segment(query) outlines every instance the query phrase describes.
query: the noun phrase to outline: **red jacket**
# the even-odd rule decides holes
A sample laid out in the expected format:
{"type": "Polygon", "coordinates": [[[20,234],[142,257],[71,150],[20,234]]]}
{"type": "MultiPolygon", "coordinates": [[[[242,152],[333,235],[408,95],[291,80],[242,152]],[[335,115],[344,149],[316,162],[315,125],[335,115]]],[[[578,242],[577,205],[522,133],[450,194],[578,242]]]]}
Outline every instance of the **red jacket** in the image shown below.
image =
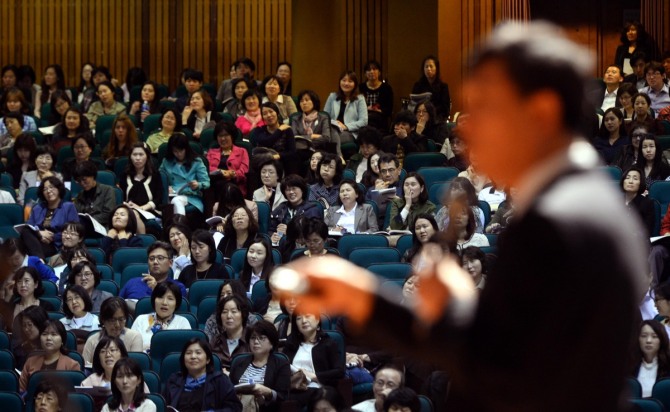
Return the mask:
{"type": "MultiPolygon", "coordinates": [[[[246,174],[249,170],[249,157],[246,149],[233,145],[231,153],[226,162],[228,170],[234,170],[236,174],[235,180],[243,195],[246,196],[246,174]]],[[[209,163],[209,169],[210,173],[218,169],[219,164],[221,160],[221,151],[219,147],[215,147],[208,150],[206,157],[209,163]]]]}

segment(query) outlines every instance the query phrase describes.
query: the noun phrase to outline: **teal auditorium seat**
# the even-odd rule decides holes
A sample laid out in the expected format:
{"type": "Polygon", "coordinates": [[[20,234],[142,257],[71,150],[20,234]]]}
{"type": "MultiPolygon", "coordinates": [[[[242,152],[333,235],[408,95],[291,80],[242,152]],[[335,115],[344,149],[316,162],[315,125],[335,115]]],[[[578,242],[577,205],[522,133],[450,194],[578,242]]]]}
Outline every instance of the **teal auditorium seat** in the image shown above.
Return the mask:
{"type": "Polygon", "coordinates": [[[342,258],[348,259],[352,250],[357,247],[387,247],[389,246],[387,238],[383,235],[367,234],[350,234],[340,237],[337,248],[342,258]]]}
{"type": "Polygon", "coordinates": [[[396,243],[396,247],[401,257],[401,260],[405,253],[405,252],[413,246],[413,235],[405,234],[406,235],[402,235],[397,241],[396,243]]]}
{"type": "Polygon", "coordinates": [[[17,390],[9,392],[0,392],[0,403],[5,411],[15,411],[19,412],[24,410],[24,403],[22,398],[18,393],[18,385],[17,390]]]}
{"type": "Polygon", "coordinates": [[[18,238],[19,236],[13,226],[24,223],[24,211],[22,206],[14,203],[7,204],[0,204],[0,237],[3,239],[14,238],[18,238]]]}
{"type": "Polygon", "coordinates": [[[0,370],[0,391],[17,392],[19,391],[19,375],[15,372],[14,368],[10,369],[4,369],[0,370]]]}
{"type": "MultiPolygon", "coordinates": [[[[144,263],[132,263],[124,268],[119,278],[119,284],[122,289],[129,280],[135,278],[140,277],[149,271],[148,264],[144,263]]],[[[115,279],[117,275],[115,272],[115,279]]]]}
{"type": "Polygon", "coordinates": [[[425,187],[429,188],[433,183],[450,181],[454,178],[458,176],[459,170],[453,167],[420,167],[417,172],[418,174],[422,176],[425,182],[425,187]]]}
{"type": "Polygon", "coordinates": [[[41,296],[46,297],[57,297],[58,295],[58,287],[55,283],[51,281],[47,281],[43,280],[42,283],[44,291],[43,295],[41,296]]]}
{"type": "Polygon", "coordinates": [[[488,202],[487,202],[483,200],[479,200],[479,206],[480,208],[483,212],[485,221],[484,222],[484,227],[488,226],[491,220],[491,208],[488,202]]]}
{"type": "MultiPolygon", "coordinates": [[[[180,372],[181,368],[179,359],[181,354],[182,348],[188,339],[181,343],[178,351],[176,350],[172,351],[161,358],[161,363],[160,361],[158,371],[163,387],[168,382],[169,378],[173,373],[180,372]]],[[[214,370],[221,370],[221,361],[217,355],[213,355],[214,370]]],[[[199,331],[204,337],[204,332],[199,331]]],[[[153,353],[152,358],[153,360],[153,353]]]]}
{"type": "Polygon", "coordinates": [[[10,349],[10,337],[8,333],[6,331],[0,330],[0,349],[10,349]]]}
{"type": "Polygon", "coordinates": [[[664,412],[664,408],[662,403],[656,399],[650,398],[645,399],[632,399],[631,402],[637,409],[635,410],[642,412],[664,412]]]}
{"type": "Polygon", "coordinates": [[[0,370],[13,370],[15,367],[15,359],[13,354],[10,350],[4,349],[5,350],[0,350],[0,370]]]}
{"type": "MultiPolygon", "coordinates": [[[[115,273],[115,277],[120,277],[125,267],[135,263],[140,263],[147,264],[148,258],[146,248],[142,247],[122,247],[115,251],[111,259],[111,265],[115,273]]],[[[120,283],[120,287],[124,287],[124,283],[120,283]]]]}
{"type": "Polygon", "coordinates": [[[204,330],[205,324],[208,319],[216,310],[217,305],[218,301],[218,297],[211,296],[205,298],[201,300],[197,309],[196,317],[198,322],[198,327],[204,330]]]}
{"type": "Polygon", "coordinates": [[[397,249],[388,247],[355,247],[349,255],[348,260],[360,267],[367,268],[371,265],[384,262],[399,263],[400,261],[400,256],[397,249]]]}
{"type": "Polygon", "coordinates": [[[160,377],[156,372],[149,370],[143,369],[143,376],[148,388],[151,393],[159,393],[162,391],[160,377]]]}
{"type": "Polygon", "coordinates": [[[259,233],[264,234],[268,234],[269,229],[270,217],[271,212],[269,204],[265,202],[261,202],[257,201],[258,214],[259,226],[259,233]]]}
{"type": "Polygon", "coordinates": [[[652,389],[652,393],[651,397],[661,402],[665,410],[670,409],[670,379],[666,379],[659,380],[653,385],[652,389]]]}
{"type": "Polygon", "coordinates": [[[151,370],[151,360],[148,354],[144,352],[128,352],[128,357],[131,358],[137,362],[143,370],[151,370]]]}
{"type": "MultiPolygon", "coordinates": [[[[445,194],[449,187],[449,182],[436,182],[430,185],[428,190],[429,196],[429,200],[437,206],[442,204],[442,200],[445,194]]],[[[439,206],[438,209],[439,211],[439,206]]]]}
{"type": "Polygon", "coordinates": [[[368,270],[376,275],[382,279],[399,280],[403,280],[407,278],[412,271],[412,265],[409,263],[375,263],[367,267],[368,270]]]}
{"type": "Polygon", "coordinates": [[[103,291],[109,292],[113,296],[118,296],[119,294],[120,289],[117,283],[112,280],[105,279],[101,279],[100,283],[99,284],[96,288],[97,289],[103,291]]]}
{"type": "Polygon", "coordinates": [[[445,166],[447,162],[447,157],[440,153],[428,152],[414,152],[406,155],[403,161],[403,169],[408,173],[418,171],[422,167],[438,167],[445,166]]]}
{"type": "Polygon", "coordinates": [[[622,171],[619,167],[615,166],[604,166],[597,168],[608,175],[613,181],[618,182],[621,180],[622,176],[622,171]]]}
{"type": "Polygon", "coordinates": [[[191,307],[192,313],[197,314],[197,310],[200,303],[205,297],[213,296],[216,297],[220,287],[224,283],[224,279],[205,279],[201,280],[198,280],[192,283],[188,292],[188,297],[191,307]]]}

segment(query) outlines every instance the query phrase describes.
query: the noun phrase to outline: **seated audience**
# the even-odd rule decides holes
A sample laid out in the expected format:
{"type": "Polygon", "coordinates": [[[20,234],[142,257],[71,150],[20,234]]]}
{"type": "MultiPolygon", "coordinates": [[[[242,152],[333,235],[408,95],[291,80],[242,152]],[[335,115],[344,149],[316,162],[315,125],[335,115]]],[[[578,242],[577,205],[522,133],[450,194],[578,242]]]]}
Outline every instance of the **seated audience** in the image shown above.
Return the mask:
{"type": "Polygon", "coordinates": [[[215,261],[217,249],[212,234],[205,230],[199,229],[192,233],[190,245],[192,264],[184,268],[180,274],[179,279],[188,290],[191,287],[192,283],[202,279],[228,279],[229,275],[224,265],[215,261]]]}
{"type": "Polygon", "coordinates": [[[396,154],[402,168],[404,161],[404,157],[408,154],[416,152],[427,152],[427,141],[425,137],[416,132],[416,127],[417,121],[415,115],[411,112],[407,110],[403,110],[395,115],[393,122],[393,134],[384,137],[381,142],[380,147],[384,152],[396,154]]]}
{"type": "Polygon", "coordinates": [[[339,183],[339,202],[333,205],[326,211],[325,222],[330,231],[339,231],[343,233],[373,233],[379,230],[376,215],[371,205],[364,202],[364,194],[358,184],[352,180],[345,179],[339,183]]]}
{"type": "Polygon", "coordinates": [[[393,230],[406,230],[413,225],[417,215],[424,213],[432,214],[435,213],[436,207],[428,198],[428,188],[426,188],[424,179],[417,172],[411,172],[405,179],[403,183],[404,198],[396,197],[391,201],[390,210],[390,228],[393,230]]]}
{"type": "MultiPolygon", "coordinates": [[[[92,307],[91,311],[96,312],[100,311],[103,302],[113,295],[109,292],[97,289],[101,280],[101,275],[94,262],[87,259],[85,260],[81,260],[77,259],[68,275],[66,284],[69,288],[75,285],[81,286],[87,293],[92,303],[92,307]]],[[[74,257],[71,262],[75,262],[74,257]]]]}

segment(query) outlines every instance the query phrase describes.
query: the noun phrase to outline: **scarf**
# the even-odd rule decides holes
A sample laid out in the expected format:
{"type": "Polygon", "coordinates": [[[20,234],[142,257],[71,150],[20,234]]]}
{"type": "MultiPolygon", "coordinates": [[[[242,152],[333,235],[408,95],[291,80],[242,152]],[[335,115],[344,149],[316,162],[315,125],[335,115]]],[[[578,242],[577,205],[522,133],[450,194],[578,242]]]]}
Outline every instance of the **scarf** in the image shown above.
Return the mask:
{"type": "Polygon", "coordinates": [[[149,316],[149,327],[153,335],[154,334],[160,330],[166,329],[170,326],[169,325],[174,318],[174,313],[167,321],[163,322],[161,322],[158,318],[155,313],[149,316]]]}
{"type": "Polygon", "coordinates": [[[189,376],[186,379],[184,386],[184,390],[187,392],[191,392],[197,389],[203,385],[204,385],[207,375],[206,373],[201,376],[197,378],[193,378],[189,376]]]}
{"type": "Polygon", "coordinates": [[[316,121],[318,116],[318,113],[315,109],[312,113],[308,114],[303,114],[303,121],[302,119],[304,129],[305,131],[305,135],[310,136],[313,134],[313,126],[316,126],[315,121],[316,121]]]}
{"type": "Polygon", "coordinates": [[[261,111],[262,110],[258,109],[253,112],[247,111],[245,112],[244,117],[252,124],[252,128],[255,128],[257,124],[261,119],[261,111]]]}

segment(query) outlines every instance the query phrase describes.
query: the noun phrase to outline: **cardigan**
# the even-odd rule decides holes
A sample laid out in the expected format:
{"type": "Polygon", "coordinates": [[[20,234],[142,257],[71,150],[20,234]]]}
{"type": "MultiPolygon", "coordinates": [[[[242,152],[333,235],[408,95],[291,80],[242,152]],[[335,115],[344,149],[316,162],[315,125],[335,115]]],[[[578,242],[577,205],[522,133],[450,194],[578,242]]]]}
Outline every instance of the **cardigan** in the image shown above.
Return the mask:
{"type": "MultiPolygon", "coordinates": [[[[267,361],[263,385],[271,389],[276,392],[276,400],[269,404],[265,404],[260,407],[260,411],[278,411],[280,402],[287,398],[290,390],[290,378],[291,374],[290,365],[287,360],[270,353],[267,361]]],[[[232,383],[235,385],[246,382],[240,382],[240,378],[250,365],[253,360],[253,355],[240,357],[231,368],[229,375],[232,383]]]]}
{"type": "Polygon", "coordinates": [[[150,210],[159,210],[162,204],[164,191],[161,174],[155,168],[151,176],[145,176],[140,180],[136,180],[125,171],[119,177],[119,186],[123,192],[125,201],[131,201],[139,206],[143,206],[151,201],[156,206],[150,210]]]}
{"type": "Polygon", "coordinates": [[[91,128],[94,128],[95,123],[100,116],[107,115],[115,115],[126,112],[126,108],[125,105],[115,100],[111,109],[107,110],[103,107],[102,102],[96,101],[91,104],[88,110],[85,114],[91,124],[91,128]]]}
{"type": "MultiPolygon", "coordinates": [[[[270,206],[272,211],[277,208],[282,204],[287,202],[287,200],[281,191],[280,184],[279,182],[274,190],[274,197],[273,202],[270,206]]],[[[263,186],[253,192],[253,201],[258,202],[262,202],[269,203],[265,196],[265,190],[263,186]]]]}
{"type": "Polygon", "coordinates": [[[203,190],[210,188],[210,182],[209,175],[203,162],[200,158],[196,158],[191,162],[191,167],[187,170],[183,164],[166,158],[161,164],[160,171],[165,172],[168,177],[168,184],[177,192],[181,195],[185,195],[188,199],[188,203],[197,208],[200,212],[204,212],[203,195],[203,190]],[[196,190],[192,190],[187,184],[193,180],[197,181],[199,185],[196,190]]]}
{"type": "MultiPolygon", "coordinates": [[[[247,192],[246,183],[246,175],[249,171],[249,155],[246,149],[242,147],[233,145],[232,150],[226,161],[227,169],[235,171],[235,181],[245,197],[247,192]]],[[[216,146],[209,149],[206,155],[209,165],[209,173],[219,170],[222,155],[220,147],[216,146]]]]}
{"type": "MultiPolygon", "coordinates": [[[[373,233],[379,230],[377,218],[371,204],[356,204],[354,221],[355,233],[373,233]]],[[[325,222],[330,229],[333,229],[337,224],[342,214],[338,211],[341,207],[340,205],[333,205],[327,211],[325,217],[325,222]]]]}
{"type": "MultiPolygon", "coordinates": [[[[229,378],[220,371],[206,374],[205,386],[200,410],[211,412],[233,412],[242,411],[242,405],[235,392],[234,387],[229,378]]],[[[163,394],[167,405],[176,408],[179,403],[179,399],[184,390],[186,379],[181,372],[171,374],[165,388],[163,394]]]]}
{"type": "Polygon", "coordinates": [[[33,226],[37,226],[41,230],[48,229],[54,233],[54,245],[58,250],[62,245],[62,231],[68,222],[79,222],[79,217],[76,209],[73,203],[61,200],[61,201],[55,210],[51,220],[50,227],[46,228],[44,225],[45,218],[48,211],[48,208],[45,202],[41,202],[37,204],[32,208],[31,213],[26,223],[33,226]]]}
{"type": "MultiPolygon", "coordinates": [[[[44,354],[37,354],[28,358],[25,363],[21,372],[19,380],[19,388],[20,392],[24,392],[27,390],[29,379],[34,373],[42,369],[44,362],[44,354]]],[[[71,370],[80,371],[81,368],[79,363],[66,355],[60,353],[55,370],[71,370]]]]}
{"type": "MultiPolygon", "coordinates": [[[[340,356],[338,345],[336,341],[326,334],[324,334],[319,339],[312,349],[312,360],[319,384],[337,387],[337,380],[343,378],[345,370],[344,357],[340,356]]],[[[292,362],[298,350],[298,345],[289,341],[286,345],[283,353],[287,355],[290,361],[292,362]]]]}
{"type": "MultiPolygon", "coordinates": [[[[17,203],[23,206],[24,202],[25,193],[29,187],[39,187],[41,182],[38,178],[38,174],[37,170],[32,170],[30,171],[23,172],[20,178],[19,191],[17,197],[17,203]]],[[[53,175],[63,182],[63,176],[58,172],[52,171],[53,175]]]]}
{"type": "MultiPolygon", "coordinates": [[[[368,115],[366,102],[363,95],[359,94],[355,100],[347,103],[344,113],[344,119],[343,123],[347,126],[348,130],[356,137],[360,128],[368,125],[368,115]]],[[[323,110],[329,114],[331,120],[337,120],[342,101],[337,99],[337,93],[331,93],[327,99],[326,103],[323,110]]]]}
{"type": "Polygon", "coordinates": [[[405,198],[398,197],[391,200],[390,211],[390,228],[393,230],[410,230],[413,232],[414,221],[419,214],[426,213],[433,215],[435,213],[436,207],[429,199],[423,204],[412,204],[407,219],[403,220],[401,214],[401,212],[405,205],[405,198]]]}

